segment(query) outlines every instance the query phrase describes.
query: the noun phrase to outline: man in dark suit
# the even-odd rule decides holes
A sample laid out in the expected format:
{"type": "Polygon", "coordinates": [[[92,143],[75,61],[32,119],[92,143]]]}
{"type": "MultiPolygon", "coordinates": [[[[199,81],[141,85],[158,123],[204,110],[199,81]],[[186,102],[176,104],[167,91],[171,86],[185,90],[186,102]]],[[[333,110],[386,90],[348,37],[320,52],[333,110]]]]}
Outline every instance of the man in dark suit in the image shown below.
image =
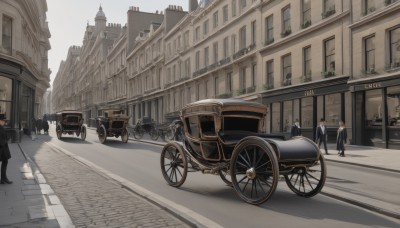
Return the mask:
{"type": "Polygon", "coordinates": [[[292,125],[291,130],[291,137],[298,136],[302,135],[301,134],[301,130],[300,125],[298,119],[296,119],[296,122],[292,125]]]}
{"type": "Polygon", "coordinates": [[[316,130],[316,144],[317,142],[320,149],[321,143],[325,144],[324,145],[325,153],[328,154],[329,154],[327,148],[327,129],[325,125],[325,119],[323,118],[321,118],[320,123],[316,130]]]}
{"type": "Polygon", "coordinates": [[[0,114],[0,160],[2,164],[1,165],[1,178],[0,183],[3,184],[12,184],[13,182],[8,179],[6,173],[8,162],[8,161],[11,157],[11,154],[8,145],[8,137],[3,127],[6,123],[7,121],[5,115],[6,114],[0,114]]]}

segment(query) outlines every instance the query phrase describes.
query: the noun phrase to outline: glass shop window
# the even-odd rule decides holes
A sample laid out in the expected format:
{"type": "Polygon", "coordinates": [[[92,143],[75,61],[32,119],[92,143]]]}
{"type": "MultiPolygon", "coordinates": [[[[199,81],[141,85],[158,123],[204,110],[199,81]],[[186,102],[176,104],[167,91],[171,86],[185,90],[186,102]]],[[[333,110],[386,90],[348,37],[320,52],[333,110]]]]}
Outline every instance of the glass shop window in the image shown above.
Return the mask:
{"type": "Polygon", "coordinates": [[[325,95],[325,116],[326,126],[333,127],[337,127],[339,122],[341,119],[341,95],[342,94],[338,93],[337,94],[333,94],[325,95]]]}
{"type": "Polygon", "coordinates": [[[281,132],[280,127],[280,120],[281,122],[280,115],[280,103],[273,103],[272,106],[272,113],[271,111],[272,119],[272,124],[271,122],[272,128],[272,133],[281,132]]]}
{"type": "Polygon", "coordinates": [[[372,90],[366,91],[365,96],[365,102],[366,122],[366,126],[382,126],[382,113],[383,115],[382,109],[383,111],[382,102],[382,90],[378,89],[379,90],[372,90]]]}
{"type": "Polygon", "coordinates": [[[284,123],[283,128],[283,132],[289,132],[291,131],[291,127],[293,124],[293,102],[292,100],[290,101],[285,101],[283,104],[283,119],[284,123]]]}
{"type": "Polygon", "coordinates": [[[303,129],[304,128],[312,128],[313,126],[313,99],[312,97],[308,97],[306,98],[302,98],[301,106],[301,110],[302,114],[301,117],[302,117],[301,121],[303,129]]]}
{"type": "Polygon", "coordinates": [[[393,87],[389,87],[387,90],[387,98],[388,116],[388,125],[391,126],[399,127],[400,129],[400,86],[397,86],[393,87]]]}
{"type": "MultiPolygon", "coordinates": [[[[4,77],[0,76],[0,112],[1,114],[5,114],[7,119],[9,120],[11,119],[12,101],[12,80],[6,77],[4,77]]],[[[11,122],[12,121],[8,121],[6,125],[6,126],[10,126],[11,122]]]]}

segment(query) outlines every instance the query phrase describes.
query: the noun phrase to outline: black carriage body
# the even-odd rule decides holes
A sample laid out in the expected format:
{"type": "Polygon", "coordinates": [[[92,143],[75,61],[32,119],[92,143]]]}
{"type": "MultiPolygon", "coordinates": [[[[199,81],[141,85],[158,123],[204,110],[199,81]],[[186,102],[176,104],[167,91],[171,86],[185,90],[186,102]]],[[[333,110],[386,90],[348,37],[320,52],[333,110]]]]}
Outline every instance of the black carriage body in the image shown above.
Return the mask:
{"type": "Polygon", "coordinates": [[[279,180],[279,175],[283,175],[289,188],[298,195],[305,197],[312,197],[321,191],[326,179],[326,169],[324,159],[315,143],[304,137],[299,136],[287,140],[283,135],[266,134],[264,123],[268,110],[266,106],[258,103],[232,99],[209,99],[191,103],[182,109],[181,114],[184,130],[184,138],[183,143],[171,142],[165,145],[161,153],[160,164],[164,179],[172,186],[179,187],[184,183],[189,169],[205,173],[218,174],[226,184],[232,186],[240,198],[251,204],[260,204],[266,202],[274,192],[279,180]]]}
{"type": "Polygon", "coordinates": [[[64,111],[56,114],[56,116],[57,126],[61,127],[62,134],[63,133],[71,133],[78,132],[80,131],[83,124],[83,116],[82,112],[72,111],[64,111]]]}

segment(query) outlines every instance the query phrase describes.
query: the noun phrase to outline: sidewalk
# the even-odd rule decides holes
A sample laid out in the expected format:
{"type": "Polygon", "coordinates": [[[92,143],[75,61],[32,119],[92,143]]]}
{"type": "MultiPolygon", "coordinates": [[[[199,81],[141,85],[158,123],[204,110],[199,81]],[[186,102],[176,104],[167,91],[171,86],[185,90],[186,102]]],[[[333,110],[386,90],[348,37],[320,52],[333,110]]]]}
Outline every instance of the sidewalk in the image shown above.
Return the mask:
{"type": "Polygon", "coordinates": [[[159,207],[128,190],[112,179],[103,175],[95,170],[40,140],[32,141],[28,136],[24,136],[19,144],[15,143],[9,144],[12,157],[9,161],[8,170],[8,176],[14,183],[10,185],[0,185],[0,227],[44,227],[48,228],[57,227],[180,227],[189,227],[186,223],[176,218],[164,208],[159,207]],[[40,173],[36,165],[37,164],[44,176],[40,173]]]}

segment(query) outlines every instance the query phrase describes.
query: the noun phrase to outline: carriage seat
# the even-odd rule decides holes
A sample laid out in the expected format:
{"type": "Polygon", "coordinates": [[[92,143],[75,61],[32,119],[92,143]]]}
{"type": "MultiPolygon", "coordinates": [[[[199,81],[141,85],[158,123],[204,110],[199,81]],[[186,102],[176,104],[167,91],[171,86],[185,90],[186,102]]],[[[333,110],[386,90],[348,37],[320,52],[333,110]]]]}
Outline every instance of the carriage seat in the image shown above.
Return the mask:
{"type": "Polygon", "coordinates": [[[246,137],[251,136],[256,136],[262,138],[271,138],[283,140],[286,138],[282,135],[278,134],[273,134],[259,133],[247,131],[225,131],[219,133],[219,136],[224,144],[227,145],[234,146],[241,140],[246,137]]]}

